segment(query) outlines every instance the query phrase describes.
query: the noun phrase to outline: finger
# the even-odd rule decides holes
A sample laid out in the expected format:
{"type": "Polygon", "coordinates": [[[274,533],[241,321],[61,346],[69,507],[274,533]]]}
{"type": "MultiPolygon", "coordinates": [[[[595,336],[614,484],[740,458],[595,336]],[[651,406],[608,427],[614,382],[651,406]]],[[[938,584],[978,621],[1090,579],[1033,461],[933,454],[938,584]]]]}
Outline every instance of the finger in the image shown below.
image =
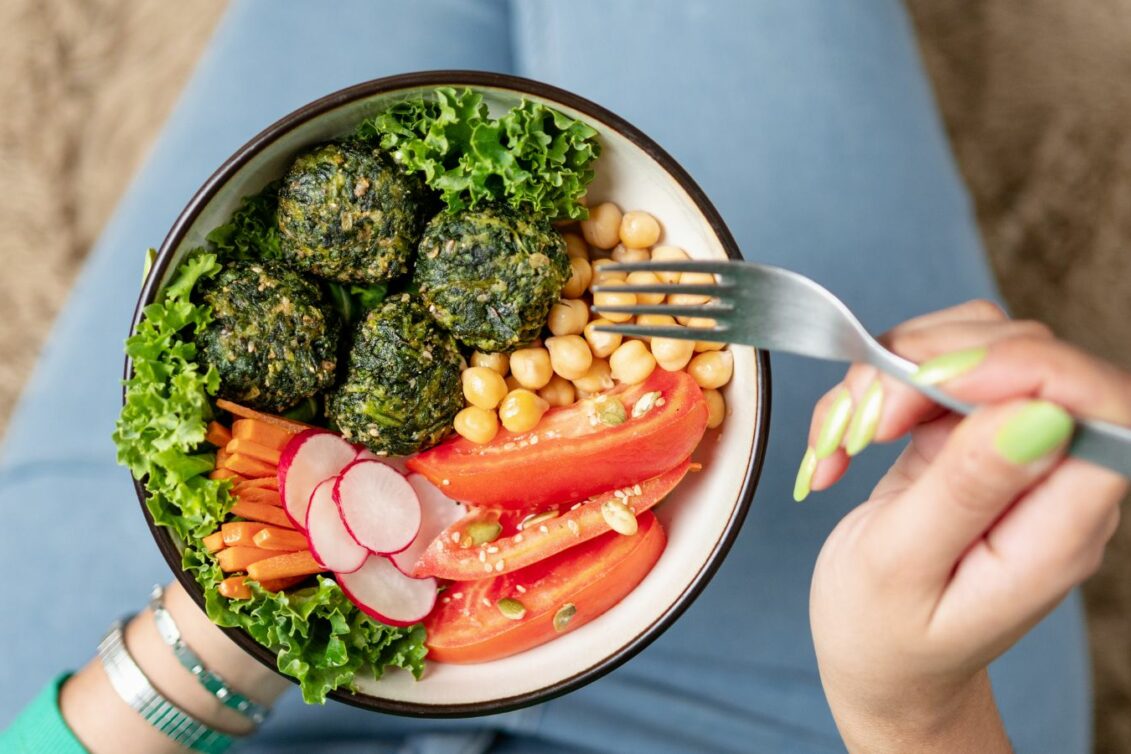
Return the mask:
{"type": "Polygon", "coordinates": [[[889,334],[909,331],[923,327],[932,327],[940,324],[958,322],[985,322],[1004,321],[1009,319],[1008,315],[997,303],[984,299],[976,299],[967,301],[945,309],[938,310],[906,320],[892,329],[889,334]]]}
{"type": "Polygon", "coordinates": [[[902,493],[923,475],[945,445],[950,435],[964,417],[952,413],[948,413],[938,418],[916,427],[911,434],[911,441],[889,471],[881,479],[872,493],[872,498],[889,497],[902,493]]]}
{"type": "Polygon", "coordinates": [[[1066,411],[1045,401],[1013,401],[977,409],[953,430],[929,466],[899,498],[876,515],[868,534],[876,539],[865,549],[879,553],[888,566],[926,589],[942,589],[960,558],[993,524],[1020,495],[1049,472],[1062,454],[1074,426],[1066,411]]]}

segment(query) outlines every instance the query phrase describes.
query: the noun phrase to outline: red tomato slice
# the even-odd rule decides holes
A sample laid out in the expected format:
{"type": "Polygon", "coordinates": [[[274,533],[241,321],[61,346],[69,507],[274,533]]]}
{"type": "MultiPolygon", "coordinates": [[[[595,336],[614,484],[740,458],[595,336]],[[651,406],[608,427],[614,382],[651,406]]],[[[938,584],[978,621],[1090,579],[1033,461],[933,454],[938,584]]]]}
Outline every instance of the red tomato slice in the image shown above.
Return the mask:
{"type": "Polygon", "coordinates": [[[666,543],[666,535],[653,513],[647,511],[638,517],[638,533],[628,537],[611,531],[526,568],[489,579],[453,583],[443,593],[426,621],[428,660],[455,663],[477,663],[498,659],[538,646],[603,614],[635,588],[658,560],[666,543]]]}
{"type": "Polygon", "coordinates": [[[707,407],[701,390],[689,374],[656,369],[643,384],[617,387],[603,395],[614,397],[624,405],[626,420],[612,426],[598,419],[592,400],[550,410],[534,430],[520,435],[501,430],[491,443],[481,445],[457,437],[407,460],[408,468],[425,476],[453,499],[482,507],[533,510],[579,500],[660,475],[691,455],[706,429],[707,407]],[[650,394],[651,408],[633,418],[636,402],[650,394]]]}
{"type": "Polygon", "coordinates": [[[555,507],[542,513],[548,518],[523,526],[520,513],[479,508],[451,526],[434,540],[417,563],[413,575],[419,578],[429,576],[452,580],[474,580],[518,570],[605,533],[611,528],[602,511],[603,503],[620,500],[637,515],[657,504],[678,485],[689,470],[689,458],[667,473],[640,483],[592,497],[560,514],[555,507]],[[499,536],[492,541],[475,545],[476,528],[489,530],[498,526],[499,536]]]}

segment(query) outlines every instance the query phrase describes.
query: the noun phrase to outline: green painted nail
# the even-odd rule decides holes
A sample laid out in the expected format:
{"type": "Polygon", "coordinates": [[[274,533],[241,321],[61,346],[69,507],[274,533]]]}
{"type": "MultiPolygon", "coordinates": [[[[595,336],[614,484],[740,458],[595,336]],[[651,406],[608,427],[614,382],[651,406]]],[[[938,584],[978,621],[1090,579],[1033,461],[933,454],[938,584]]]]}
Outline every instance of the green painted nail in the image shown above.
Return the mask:
{"type": "Polygon", "coordinates": [[[881,416],[884,396],[881,382],[877,379],[871,385],[864,394],[848,429],[845,440],[845,449],[849,456],[855,456],[865,449],[872,441],[877,431],[881,416]]]}
{"type": "Polygon", "coordinates": [[[839,393],[827,413],[814,448],[817,460],[831,456],[841,444],[853,414],[853,402],[851,393],[844,387],[839,393]]]}
{"type": "Polygon", "coordinates": [[[1048,401],[1033,401],[1019,410],[1005,422],[998,432],[995,442],[997,449],[1002,456],[1014,464],[1022,465],[1038,460],[1063,444],[1074,430],[1074,420],[1063,408],[1048,401]]]}
{"type": "Polygon", "coordinates": [[[985,347],[976,347],[952,352],[935,357],[921,364],[911,378],[914,382],[925,385],[935,385],[948,381],[973,369],[986,357],[989,350],[985,347]]]}
{"type": "Polygon", "coordinates": [[[793,494],[795,502],[802,502],[810,494],[812,479],[816,470],[818,460],[812,447],[808,447],[803,458],[796,479],[793,494]]]}

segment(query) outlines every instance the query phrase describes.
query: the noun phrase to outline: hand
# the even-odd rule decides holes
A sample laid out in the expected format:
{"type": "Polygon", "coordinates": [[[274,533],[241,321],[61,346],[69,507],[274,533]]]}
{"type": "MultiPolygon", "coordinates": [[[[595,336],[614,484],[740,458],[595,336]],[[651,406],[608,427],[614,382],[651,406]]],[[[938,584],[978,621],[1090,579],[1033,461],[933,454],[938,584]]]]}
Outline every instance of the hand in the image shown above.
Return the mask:
{"type": "Polygon", "coordinates": [[[972,302],[902,324],[887,336],[887,344],[901,355],[922,364],[919,375],[959,398],[982,406],[965,419],[949,413],[909,388],[863,365],[851,366],[844,381],[818,402],[810,430],[810,447],[798,478],[797,497],[832,486],[870,440],[891,441],[910,434],[911,444],[875,488],[872,497],[846,516],[829,537],[818,559],[811,589],[811,621],[822,681],[842,735],[851,749],[873,751],[1009,751],[992,698],[986,667],[1099,567],[1106,542],[1116,530],[1127,481],[1113,472],[1063,455],[1073,426],[1070,414],[1131,426],[1131,376],[1054,339],[1042,324],[1010,321],[991,303],[972,302]]]}

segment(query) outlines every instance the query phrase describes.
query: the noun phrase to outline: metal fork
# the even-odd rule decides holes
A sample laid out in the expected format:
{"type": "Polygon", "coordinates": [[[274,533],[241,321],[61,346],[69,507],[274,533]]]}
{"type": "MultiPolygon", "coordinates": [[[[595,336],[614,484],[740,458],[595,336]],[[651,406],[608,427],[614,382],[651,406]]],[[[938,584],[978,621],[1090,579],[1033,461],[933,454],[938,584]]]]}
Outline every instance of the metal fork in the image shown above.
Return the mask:
{"type": "MultiPolygon", "coordinates": [[[[683,272],[710,273],[718,276],[715,284],[649,284],[595,285],[594,293],[608,292],[703,295],[715,300],[701,305],[664,304],[593,307],[603,313],[650,314],[712,318],[717,324],[711,328],[619,324],[598,326],[597,330],[631,336],[660,337],[745,344],[766,350],[787,352],[824,360],[868,363],[959,414],[969,414],[975,406],[958,400],[936,387],[918,383],[911,378],[918,366],[888,350],[869,334],[844,303],[820,285],[802,275],[776,267],[747,262],[708,261],[622,262],[602,267],[602,272],[683,272]]],[[[1069,453],[1131,477],[1131,429],[1101,421],[1079,419],[1069,453]]]]}

